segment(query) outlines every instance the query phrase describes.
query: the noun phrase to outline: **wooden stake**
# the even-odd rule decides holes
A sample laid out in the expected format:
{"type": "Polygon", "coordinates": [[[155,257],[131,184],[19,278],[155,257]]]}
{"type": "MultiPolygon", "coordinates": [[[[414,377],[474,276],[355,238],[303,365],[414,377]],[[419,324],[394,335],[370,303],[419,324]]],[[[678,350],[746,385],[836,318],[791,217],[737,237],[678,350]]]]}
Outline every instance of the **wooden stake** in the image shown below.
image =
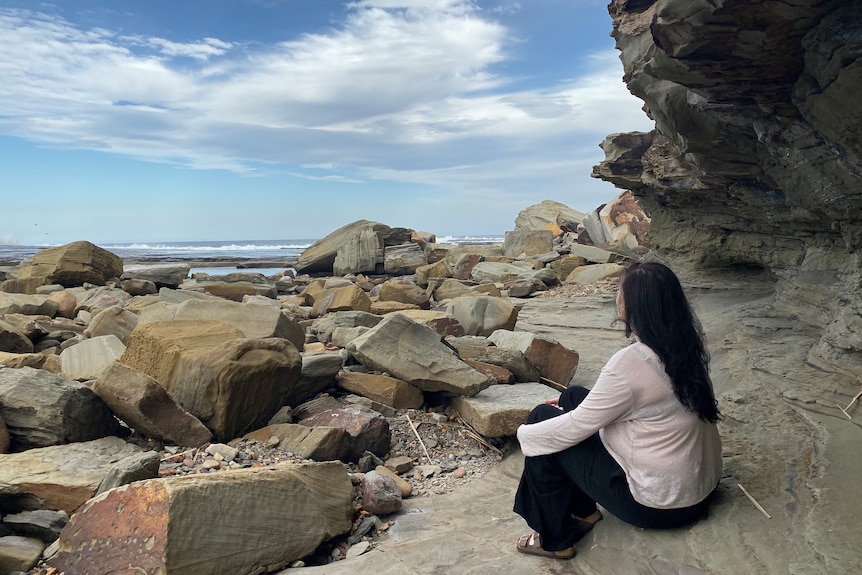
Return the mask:
{"type": "Polygon", "coordinates": [[[843,411],[849,410],[857,400],[861,397],[862,397],[862,391],[860,391],[860,392],[856,394],[847,407],[842,410],[843,411]]]}
{"type": "Polygon", "coordinates": [[[186,451],[167,456],[161,459],[160,461],[162,462],[166,461],[180,457],[182,457],[196,451],[196,448],[193,448],[186,451]]]}
{"type": "Polygon", "coordinates": [[[771,515],[755,500],[743,486],[742,484],[738,483],[738,487],[742,490],[743,493],[751,502],[766,518],[771,519],[771,515]]]}
{"type": "Polygon", "coordinates": [[[492,445],[468,423],[464,420],[456,410],[456,415],[458,419],[466,429],[468,434],[469,435],[484,447],[501,456],[504,455],[502,451],[492,445]]]}
{"type": "Polygon", "coordinates": [[[561,392],[566,390],[567,386],[549,379],[544,377],[540,377],[541,381],[547,384],[551,387],[561,392]]]}
{"type": "Polygon", "coordinates": [[[416,436],[419,441],[422,448],[425,454],[429,464],[431,463],[431,459],[425,444],[421,437],[418,433],[417,429],[410,418],[408,413],[405,412],[405,416],[412,430],[416,436]]]}

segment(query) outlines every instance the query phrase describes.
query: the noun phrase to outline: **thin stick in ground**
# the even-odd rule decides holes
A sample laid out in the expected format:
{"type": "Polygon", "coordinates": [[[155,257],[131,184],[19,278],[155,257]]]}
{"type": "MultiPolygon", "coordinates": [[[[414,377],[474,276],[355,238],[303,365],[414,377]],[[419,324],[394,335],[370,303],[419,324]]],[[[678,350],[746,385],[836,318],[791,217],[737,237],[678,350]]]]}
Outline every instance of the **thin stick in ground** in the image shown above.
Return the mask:
{"type": "Polygon", "coordinates": [[[738,487],[740,488],[743,493],[750,501],[766,518],[771,519],[771,515],[757,502],[743,486],[743,485],[738,483],[738,487]]]}
{"type": "Polygon", "coordinates": [[[418,440],[424,452],[429,464],[431,463],[431,458],[424,442],[419,434],[417,429],[411,419],[408,413],[405,413],[405,417],[407,420],[411,428],[418,440]]]}

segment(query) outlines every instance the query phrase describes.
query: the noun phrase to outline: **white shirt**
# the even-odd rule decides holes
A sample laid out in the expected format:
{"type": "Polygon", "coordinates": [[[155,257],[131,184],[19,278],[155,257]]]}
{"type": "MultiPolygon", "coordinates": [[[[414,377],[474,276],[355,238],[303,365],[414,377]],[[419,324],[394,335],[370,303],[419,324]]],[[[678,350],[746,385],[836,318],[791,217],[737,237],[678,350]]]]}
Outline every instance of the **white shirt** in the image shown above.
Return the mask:
{"type": "Polygon", "coordinates": [[[576,409],[551,419],[519,427],[517,434],[523,452],[527,457],[555,453],[577,444],[598,431],[604,446],[625,472],[631,493],[636,501],[648,507],[666,509],[687,507],[700,502],[716,487],[721,475],[721,444],[716,425],[701,420],[675,397],[669,378],[655,352],[645,344],[637,342],[615,353],[607,363],[589,394],[576,409]]]}

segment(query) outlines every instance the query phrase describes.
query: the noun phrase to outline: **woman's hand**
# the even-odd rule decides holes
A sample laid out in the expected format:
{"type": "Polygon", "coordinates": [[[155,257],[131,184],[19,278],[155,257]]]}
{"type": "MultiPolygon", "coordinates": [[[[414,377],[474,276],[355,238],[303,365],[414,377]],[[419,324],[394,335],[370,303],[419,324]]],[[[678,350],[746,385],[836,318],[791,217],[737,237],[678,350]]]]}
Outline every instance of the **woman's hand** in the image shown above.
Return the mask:
{"type": "Polygon", "coordinates": [[[552,399],[546,400],[545,399],[544,404],[550,405],[560,410],[563,410],[563,408],[559,406],[559,398],[554,398],[556,399],[552,399]]]}

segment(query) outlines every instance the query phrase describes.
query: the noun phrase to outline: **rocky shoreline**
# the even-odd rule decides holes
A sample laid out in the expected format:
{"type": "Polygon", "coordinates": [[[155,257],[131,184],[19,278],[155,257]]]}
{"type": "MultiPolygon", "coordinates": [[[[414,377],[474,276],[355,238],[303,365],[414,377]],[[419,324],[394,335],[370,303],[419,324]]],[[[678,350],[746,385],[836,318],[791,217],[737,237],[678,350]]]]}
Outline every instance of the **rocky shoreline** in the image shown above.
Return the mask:
{"type": "Polygon", "coordinates": [[[534,405],[555,396],[575,376],[580,355],[551,338],[514,329],[524,298],[613,291],[627,253],[645,247],[616,228],[616,242],[599,249],[584,230],[564,231],[584,215],[547,203],[521,212],[538,230],[520,226],[501,245],[441,246],[427,235],[363,220],[341,229],[307,249],[288,271],[267,278],[250,270],[221,276],[199,273],[189,279],[189,263],[131,264],[85,241],[44,250],[20,265],[0,285],[0,416],[7,439],[0,444],[0,564],[7,570],[47,574],[112,571],[122,564],[135,564],[146,572],[183,572],[181,556],[194,554],[209,572],[250,573],[321,564],[353,557],[374,548],[403,502],[452,492],[481,477],[517,448],[513,433],[534,405]],[[263,554],[244,552],[226,559],[213,535],[208,515],[198,507],[232,508],[222,529],[235,548],[256,549],[255,536],[267,540],[263,554]],[[300,536],[282,525],[284,517],[315,517],[300,536]],[[167,528],[176,521],[196,535],[194,545],[167,528]],[[252,510],[266,533],[250,532],[243,522],[252,510]],[[105,530],[105,524],[134,525],[135,534],[105,530]],[[272,500],[270,480],[277,479],[277,490],[296,495],[272,500]],[[152,509],[145,521],[137,513],[143,504],[152,509]],[[141,558],[141,540],[152,552],[141,558]]]}

